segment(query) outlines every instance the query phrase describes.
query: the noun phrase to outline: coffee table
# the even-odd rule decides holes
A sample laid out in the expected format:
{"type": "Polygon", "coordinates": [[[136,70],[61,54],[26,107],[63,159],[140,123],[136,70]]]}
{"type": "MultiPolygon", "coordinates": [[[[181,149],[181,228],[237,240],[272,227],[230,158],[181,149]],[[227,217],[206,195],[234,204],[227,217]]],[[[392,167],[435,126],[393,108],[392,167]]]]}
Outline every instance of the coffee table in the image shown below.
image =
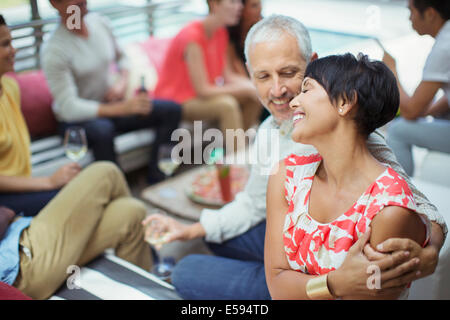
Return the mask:
{"type": "MultiPolygon", "coordinates": [[[[155,207],[163,210],[170,214],[186,219],[194,221],[198,221],[202,210],[206,208],[213,209],[220,209],[224,204],[217,196],[220,189],[218,180],[211,180],[217,178],[217,172],[214,167],[203,165],[175,176],[157,184],[144,189],[141,194],[141,197],[146,200],[155,207]],[[193,181],[196,189],[204,187],[205,192],[213,197],[203,197],[193,192],[193,181]]],[[[235,195],[243,189],[248,179],[248,168],[244,166],[233,166],[230,172],[232,193],[235,195]]]]}
{"type": "Polygon", "coordinates": [[[169,213],[193,221],[198,221],[200,217],[201,212],[204,208],[217,209],[220,207],[203,205],[195,203],[188,198],[186,194],[186,187],[190,185],[195,177],[203,170],[205,170],[205,166],[200,166],[197,168],[191,169],[185,172],[170,178],[152,186],[146,188],[141,192],[141,197],[152,205],[169,213]]]}

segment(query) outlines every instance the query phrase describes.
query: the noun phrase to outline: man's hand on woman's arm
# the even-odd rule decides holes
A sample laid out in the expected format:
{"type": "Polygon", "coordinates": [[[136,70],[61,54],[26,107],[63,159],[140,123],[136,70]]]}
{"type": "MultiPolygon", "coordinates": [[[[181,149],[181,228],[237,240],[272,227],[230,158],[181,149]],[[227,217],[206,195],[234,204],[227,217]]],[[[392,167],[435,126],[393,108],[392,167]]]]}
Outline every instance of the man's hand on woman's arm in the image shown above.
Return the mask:
{"type": "Polygon", "coordinates": [[[440,250],[443,244],[444,238],[441,227],[437,223],[432,222],[431,238],[428,244],[423,248],[416,242],[410,239],[404,238],[391,238],[381,243],[377,246],[376,250],[369,245],[366,245],[364,249],[364,253],[369,260],[374,261],[379,260],[401,251],[405,251],[409,252],[409,256],[408,260],[419,259],[419,263],[411,268],[406,268],[400,276],[391,280],[399,285],[405,285],[412,281],[431,275],[436,269],[439,257],[440,250]]]}

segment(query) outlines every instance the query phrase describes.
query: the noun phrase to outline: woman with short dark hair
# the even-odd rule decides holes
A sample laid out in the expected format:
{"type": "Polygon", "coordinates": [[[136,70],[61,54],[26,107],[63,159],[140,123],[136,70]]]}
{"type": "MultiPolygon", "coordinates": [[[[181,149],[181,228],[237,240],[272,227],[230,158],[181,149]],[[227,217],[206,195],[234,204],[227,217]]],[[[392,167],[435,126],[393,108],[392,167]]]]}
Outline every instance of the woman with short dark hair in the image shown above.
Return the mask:
{"type": "MultiPolygon", "coordinates": [[[[356,58],[350,54],[327,57],[310,62],[306,70],[301,93],[289,103],[294,110],[292,139],[296,142],[313,145],[318,151],[305,156],[291,155],[279,163],[279,170],[269,178],[267,197],[267,222],[265,252],[266,277],[272,299],[305,299],[362,298],[355,295],[356,289],[352,280],[359,277],[351,261],[367,241],[374,248],[386,239],[394,237],[410,238],[421,245],[426,243],[430,229],[428,220],[416,213],[416,204],[407,183],[391,168],[377,161],[367,148],[366,140],[368,135],[394,118],[398,108],[399,94],[394,75],[382,62],[369,60],[366,56],[361,55],[356,58]]],[[[386,299],[404,297],[408,293],[405,287],[384,290],[380,297],[386,299]]],[[[373,260],[372,265],[380,271],[385,267],[373,260]]],[[[393,254],[393,259],[402,259],[404,252],[393,254]]],[[[381,285],[381,279],[374,279],[373,286],[381,285]]]]}

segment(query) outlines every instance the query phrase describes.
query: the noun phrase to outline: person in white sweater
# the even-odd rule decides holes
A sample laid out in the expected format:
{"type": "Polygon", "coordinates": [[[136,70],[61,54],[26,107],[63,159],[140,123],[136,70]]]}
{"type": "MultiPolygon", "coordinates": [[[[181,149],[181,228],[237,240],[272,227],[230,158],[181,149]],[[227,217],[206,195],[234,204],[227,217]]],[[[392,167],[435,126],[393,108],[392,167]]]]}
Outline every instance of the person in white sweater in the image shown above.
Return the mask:
{"type": "Polygon", "coordinates": [[[151,100],[147,93],[139,93],[129,100],[124,99],[128,81],[127,59],[118,44],[105,18],[93,13],[88,13],[86,0],[71,2],[56,0],[50,0],[51,5],[58,11],[61,21],[44,45],[41,53],[42,67],[54,99],[53,110],[60,125],[60,133],[64,134],[65,128],[74,125],[83,127],[86,131],[89,146],[93,151],[96,160],[109,160],[117,163],[113,139],[116,134],[142,128],[155,128],[156,136],[151,152],[148,179],[150,183],[162,180],[164,176],[158,169],[156,165],[159,145],[170,142],[171,133],[178,127],[181,116],[181,108],[177,103],[167,100],[151,100]],[[119,79],[113,83],[110,70],[114,63],[119,70],[119,79]],[[75,5],[80,9],[72,11],[69,5],[75,5]],[[73,14],[80,14],[79,25],[73,14]]]}

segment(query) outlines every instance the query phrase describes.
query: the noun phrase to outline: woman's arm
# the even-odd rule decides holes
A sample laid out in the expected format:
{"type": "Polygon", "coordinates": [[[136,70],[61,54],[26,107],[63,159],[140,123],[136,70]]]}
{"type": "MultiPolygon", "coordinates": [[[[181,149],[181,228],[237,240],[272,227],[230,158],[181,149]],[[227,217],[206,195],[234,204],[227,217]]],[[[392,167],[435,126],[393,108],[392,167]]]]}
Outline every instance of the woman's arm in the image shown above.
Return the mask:
{"type": "MultiPolygon", "coordinates": [[[[199,45],[191,41],[186,47],[185,52],[185,58],[191,82],[196,93],[197,97],[204,98],[210,97],[222,94],[230,94],[236,97],[248,94],[248,92],[253,88],[248,84],[239,83],[225,81],[227,76],[224,74],[224,80],[226,83],[222,85],[210,84],[208,80],[207,71],[204,61],[204,57],[201,49],[199,45]]],[[[225,70],[225,74],[229,73],[225,70]]],[[[227,70],[230,67],[226,67],[227,70]]]]}
{"type": "Polygon", "coordinates": [[[5,176],[0,175],[0,192],[26,192],[45,191],[58,189],[62,187],[75,177],[80,172],[81,168],[77,163],[70,163],[63,166],[51,176],[47,177],[27,177],[5,176]]]}
{"type": "Polygon", "coordinates": [[[285,217],[288,209],[288,205],[284,195],[285,167],[284,162],[280,161],[277,171],[270,174],[267,190],[267,215],[265,241],[264,256],[266,279],[269,291],[271,295],[272,299],[308,299],[306,292],[306,285],[308,281],[314,277],[291,269],[288,263],[284,249],[283,236],[283,229],[285,217]]]}
{"type": "MultiPolygon", "coordinates": [[[[370,239],[370,244],[372,248],[376,248],[380,244],[384,242],[388,239],[397,238],[411,239],[419,245],[421,246],[424,244],[426,237],[426,227],[419,215],[408,209],[396,206],[389,206],[380,211],[371,222],[372,233],[370,239]]],[[[385,298],[397,298],[399,294],[394,294],[392,295],[385,298]]],[[[417,266],[419,263],[418,258],[414,258],[417,266]]],[[[383,283],[381,283],[381,287],[383,288],[383,283]]],[[[404,284],[399,285],[404,287],[404,284]]],[[[409,251],[405,249],[407,253],[409,251]]]]}

